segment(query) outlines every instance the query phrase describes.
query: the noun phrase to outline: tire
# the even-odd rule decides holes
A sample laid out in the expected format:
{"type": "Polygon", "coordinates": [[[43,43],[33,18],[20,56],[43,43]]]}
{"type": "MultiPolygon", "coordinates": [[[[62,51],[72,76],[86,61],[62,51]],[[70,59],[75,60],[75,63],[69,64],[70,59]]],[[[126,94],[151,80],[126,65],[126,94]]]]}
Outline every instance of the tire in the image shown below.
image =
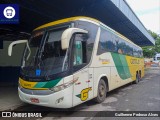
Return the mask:
{"type": "Polygon", "coordinates": [[[140,81],[142,77],[141,76],[141,70],[139,73],[139,81],[140,81]]]}
{"type": "Polygon", "coordinates": [[[99,82],[98,86],[98,90],[97,93],[98,91],[97,96],[94,100],[95,102],[100,103],[104,101],[106,97],[107,89],[107,87],[105,82],[102,78],[99,82]]]}
{"type": "Polygon", "coordinates": [[[138,84],[140,79],[140,77],[138,73],[136,76],[136,80],[133,82],[136,84],[138,84]]]}

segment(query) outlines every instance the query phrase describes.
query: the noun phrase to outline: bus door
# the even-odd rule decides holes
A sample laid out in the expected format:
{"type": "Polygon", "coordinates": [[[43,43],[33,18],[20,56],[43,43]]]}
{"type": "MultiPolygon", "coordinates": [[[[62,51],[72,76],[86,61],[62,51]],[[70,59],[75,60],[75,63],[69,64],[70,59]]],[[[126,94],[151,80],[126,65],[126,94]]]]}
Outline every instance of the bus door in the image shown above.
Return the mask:
{"type": "Polygon", "coordinates": [[[77,80],[75,84],[74,83],[73,98],[73,105],[76,105],[82,103],[84,101],[88,100],[88,92],[92,89],[88,87],[89,83],[88,78],[88,67],[86,66],[87,64],[86,65],[87,60],[86,51],[86,41],[84,39],[83,34],[76,34],[75,36],[73,48],[73,78],[75,80],[77,80]]]}

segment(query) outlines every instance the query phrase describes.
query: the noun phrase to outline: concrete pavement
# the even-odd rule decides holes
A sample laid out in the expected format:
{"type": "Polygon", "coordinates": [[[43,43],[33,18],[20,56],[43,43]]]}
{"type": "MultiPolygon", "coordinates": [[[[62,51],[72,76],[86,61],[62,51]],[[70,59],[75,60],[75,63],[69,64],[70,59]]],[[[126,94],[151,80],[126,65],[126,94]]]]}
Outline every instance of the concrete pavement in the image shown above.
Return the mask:
{"type": "Polygon", "coordinates": [[[18,93],[17,86],[8,86],[4,85],[6,86],[0,86],[0,111],[11,110],[13,110],[20,106],[24,105],[24,103],[20,101],[19,96],[18,98],[18,93]]]}

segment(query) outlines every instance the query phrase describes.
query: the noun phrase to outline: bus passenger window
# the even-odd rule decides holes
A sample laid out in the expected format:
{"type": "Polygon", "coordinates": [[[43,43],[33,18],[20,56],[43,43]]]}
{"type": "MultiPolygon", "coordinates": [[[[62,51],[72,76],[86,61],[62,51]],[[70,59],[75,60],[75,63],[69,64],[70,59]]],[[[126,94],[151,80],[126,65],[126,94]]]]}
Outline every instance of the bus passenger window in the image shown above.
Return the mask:
{"type": "Polygon", "coordinates": [[[73,63],[74,66],[84,64],[82,63],[86,63],[86,42],[83,37],[83,34],[76,34],[75,36],[74,47],[74,51],[73,49],[74,54],[73,63]]]}
{"type": "Polygon", "coordinates": [[[122,49],[118,49],[118,53],[121,54],[123,54],[123,50],[122,49]]]}

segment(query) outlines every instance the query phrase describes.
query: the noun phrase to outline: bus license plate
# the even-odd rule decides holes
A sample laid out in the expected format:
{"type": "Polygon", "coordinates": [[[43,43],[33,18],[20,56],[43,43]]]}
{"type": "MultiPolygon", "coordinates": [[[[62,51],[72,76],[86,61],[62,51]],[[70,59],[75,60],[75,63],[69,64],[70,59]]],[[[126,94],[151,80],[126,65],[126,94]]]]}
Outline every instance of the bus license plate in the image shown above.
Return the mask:
{"type": "Polygon", "coordinates": [[[35,103],[39,103],[39,99],[37,98],[30,98],[31,102],[35,103]]]}

